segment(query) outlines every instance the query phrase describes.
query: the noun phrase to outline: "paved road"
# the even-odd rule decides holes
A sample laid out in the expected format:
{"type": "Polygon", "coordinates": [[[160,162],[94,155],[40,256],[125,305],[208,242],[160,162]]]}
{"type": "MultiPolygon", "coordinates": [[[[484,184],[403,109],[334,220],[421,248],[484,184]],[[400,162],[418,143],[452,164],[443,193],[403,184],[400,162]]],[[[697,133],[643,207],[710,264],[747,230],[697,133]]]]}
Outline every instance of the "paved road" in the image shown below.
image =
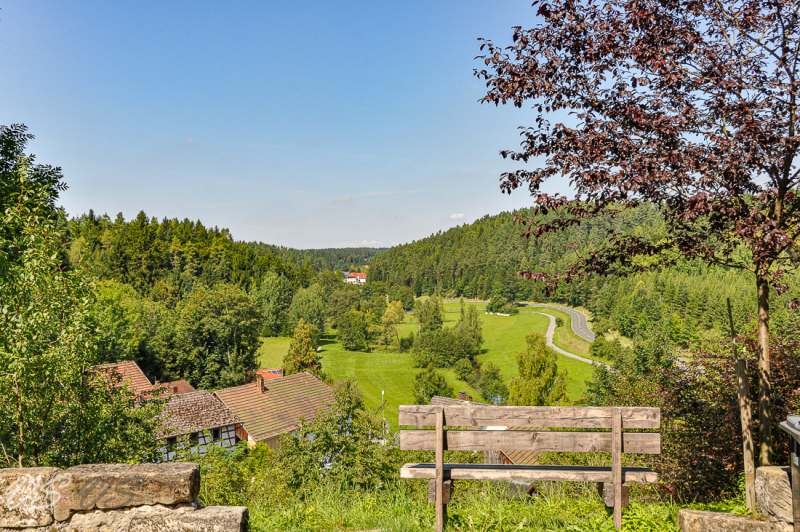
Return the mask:
{"type": "Polygon", "coordinates": [[[556,326],[556,318],[549,314],[541,313],[536,313],[548,317],[550,321],[546,334],[546,344],[557,352],[565,356],[587,363],[599,366],[602,366],[609,370],[613,369],[605,364],[570,353],[558,347],[553,343],[553,339],[556,326]]]}
{"type": "Polygon", "coordinates": [[[589,329],[586,315],[579,311],[573,309],[551,305],[532,303],[520,303],[523,305],[531,307],[539,307],[555,309],[566,313],[571,316],[571,328],[576,335],[589,342],[593,342],[597,336],[589,329]]]}

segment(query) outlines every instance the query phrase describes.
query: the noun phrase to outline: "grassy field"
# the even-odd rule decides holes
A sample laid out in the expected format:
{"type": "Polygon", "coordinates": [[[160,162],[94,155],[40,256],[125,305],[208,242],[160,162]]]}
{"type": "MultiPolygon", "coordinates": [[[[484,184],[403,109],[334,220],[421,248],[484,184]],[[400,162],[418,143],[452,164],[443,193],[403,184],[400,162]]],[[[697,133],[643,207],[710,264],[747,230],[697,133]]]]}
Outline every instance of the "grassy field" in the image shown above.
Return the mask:
{"type": "Polygon", "coordinates": [[[290,338],[278,337],[271,337],[267,338],[261,337],[262,344],[257,354],[257,356],[261,369],[274,368],[282,367],[283,358],[287,354],[290,343],[290,338]]]}
{"type": "Polygon", "coordinates": [[[571,316],[565,312],[548,308],[540,307],[532,310],[554,316],[556,318],[561,318],[563,322],[562,326],[557,326],[554,334],[553,343],[557,346],[569,352],[590,358],[590,346],[592,345],[575,334],[571,326],[571,316]]]}
{"type": "MultiPolygon", "coordinates": [[[[419,369],[413,367],[410,354],[404,353],[374,351],[370,353],[345,351],[332,333],[322,341],[321,361],[324,371],[336,380],[348,377],[356,378],[365,395],[366,405],[375,408],[380,404],[382,389],[385,393],[387,419],[392,426],[396,424],[399,404],[414,404],[413,383],[419,369]]],[[[482,314],[484,344],[479,359],[482,364],[492,361],[499,367],[506,383],[519,375],[515,355],[525,348],[525,336],[528,331],[534,330],[545,333],[549,320],[544,316],[526,310],[510,317],[482,314]]],[[[568,383],[567,390],[572,400],[579,400],[586,388],[585,382],[591,379],[593,368],[585,363],[558,355],[559,370],[568,370],[568,383]]],[[[443,374],[455,391],[462,390],[475,394],[475,388],[456,378],[451,370],[442,370],[443,374]]],[[[459,302],[445,302],[446,317],[445,326],[455,326],[459,316],[459,302]]],[[[418,329],[413,316],[407,316],[406,321],[401,327],[401,335],[418,329]]],[[[479,310],[483,310],[483,303],[478,303],[479,310]]]]}

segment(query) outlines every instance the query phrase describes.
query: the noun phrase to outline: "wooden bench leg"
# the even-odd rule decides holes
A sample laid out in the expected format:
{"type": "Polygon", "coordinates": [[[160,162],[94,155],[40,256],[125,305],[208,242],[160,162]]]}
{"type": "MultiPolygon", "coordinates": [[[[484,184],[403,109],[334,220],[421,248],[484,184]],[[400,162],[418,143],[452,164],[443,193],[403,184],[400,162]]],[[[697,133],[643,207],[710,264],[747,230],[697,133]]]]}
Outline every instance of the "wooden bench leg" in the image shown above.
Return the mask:
{"type": "Polygon", "coordinates": [[[437,437],[435,454],[436,486],[435,500],[436,516],[436,532],[443,532],[445,516],[444,491],[444,470],[443,466],[444,460],[444,407],[441,407],[436,415],[436,433],[437,437]]]}
{"type": "Polygon", "coordinates": [[[622,422],[621,409],[617,407],[613,409],[612,436],[612,478],[614,493],[614,501],[613,516],[614,526],[617,530],[622,528],[622,509],[623,505],[622,488],[622,466],[621,462],[622,454],[622,422]]]}

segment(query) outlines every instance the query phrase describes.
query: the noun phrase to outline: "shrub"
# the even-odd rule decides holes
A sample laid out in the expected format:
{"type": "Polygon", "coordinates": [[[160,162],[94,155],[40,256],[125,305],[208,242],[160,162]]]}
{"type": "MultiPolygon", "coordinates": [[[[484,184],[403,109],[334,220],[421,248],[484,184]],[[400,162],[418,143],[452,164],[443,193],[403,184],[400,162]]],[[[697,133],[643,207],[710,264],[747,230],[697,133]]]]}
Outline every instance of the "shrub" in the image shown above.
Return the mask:
{"type": "Polygon", "coordinates": [[[508,387],[504,384],[500,372],[500,368],[490,361],[482,367],[479,382],[479,387],[482,395],[487,401],[495,404],[499,404],[505,401],[509,395],[508,387]]]}
{"type": "Polygon", "coordinates": [[[498,295],[493,295],[486,307],[486,311],[494,313],[511,314],[515,314],[519,312],[518,308],[514,302],[509,302],[509,300],[502,296],[498,295]]]}
{"type": "Polygon", "coordinates": [[[512,405],[529,406],[554,406],[568,403],[569,399],[566,392],[567,373],[565,369],[559,374],[556,359],[556,354],[551,348],[547,347],[544,336],[537,332],[530,332],[526,337],[526,350],[518,353],[517,358],[520,376],[511,381],[508,398],[508,403],[512,405]]]}
{"type": "Polygon", "coordinates": [[[453,367],[457,377],[461,380],[469,384],[472,384],[474,380],[475,370],[474,372],[473,364],[467,359],[460,359],[453,367]]]}
{"type": "Polygon", "coordinates": [[[415,340],[413,359],[417,367],[425,367],[430,364],[440,368],[453,367],[459,360],[464,359],[470,360],[478,352],[473,338],[469,333],[447,328],[424,333],[415,340]]]}
{"type": "Polygon", "coordinates": [[[446,381],[443,375],[435,370],[433,364],[429,365],[416,376],[414,386],[414,394],[417,404],[428,404],[433,396],[439,396],[452,397],[454,393],[453,389],[446,381]]]}

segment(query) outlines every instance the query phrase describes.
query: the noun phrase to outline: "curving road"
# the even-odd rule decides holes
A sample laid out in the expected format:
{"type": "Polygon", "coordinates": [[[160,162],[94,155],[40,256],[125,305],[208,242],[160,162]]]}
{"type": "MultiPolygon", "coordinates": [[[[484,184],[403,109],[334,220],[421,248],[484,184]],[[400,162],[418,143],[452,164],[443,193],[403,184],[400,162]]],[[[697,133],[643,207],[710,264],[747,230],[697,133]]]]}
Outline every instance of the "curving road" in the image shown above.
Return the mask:
{"type": "Polygon", "coordinates": [[[588,328],[588,321],[585,314],[579,311],[573,309],[551,305],[532,303],[519,303],[523,306],[549,308],[564,312],[570,315],[571,319],[571,327],[574,333],[583,339],[589,342],[593,342],[597,336],[588,328]]]}
{"type": "Polygon", "coordinates": [[[556,320],[554,316],[548,314],[536,312],[536,314],[547,316],[550,321],[545,337],[546,337],[546,345],[562,355],[587,363],[599,366],[602,366],[609,370],[613,369],[608,365],[573,354],[560,348],[553,343],[554,334],[556,327],[556,320]]]}

